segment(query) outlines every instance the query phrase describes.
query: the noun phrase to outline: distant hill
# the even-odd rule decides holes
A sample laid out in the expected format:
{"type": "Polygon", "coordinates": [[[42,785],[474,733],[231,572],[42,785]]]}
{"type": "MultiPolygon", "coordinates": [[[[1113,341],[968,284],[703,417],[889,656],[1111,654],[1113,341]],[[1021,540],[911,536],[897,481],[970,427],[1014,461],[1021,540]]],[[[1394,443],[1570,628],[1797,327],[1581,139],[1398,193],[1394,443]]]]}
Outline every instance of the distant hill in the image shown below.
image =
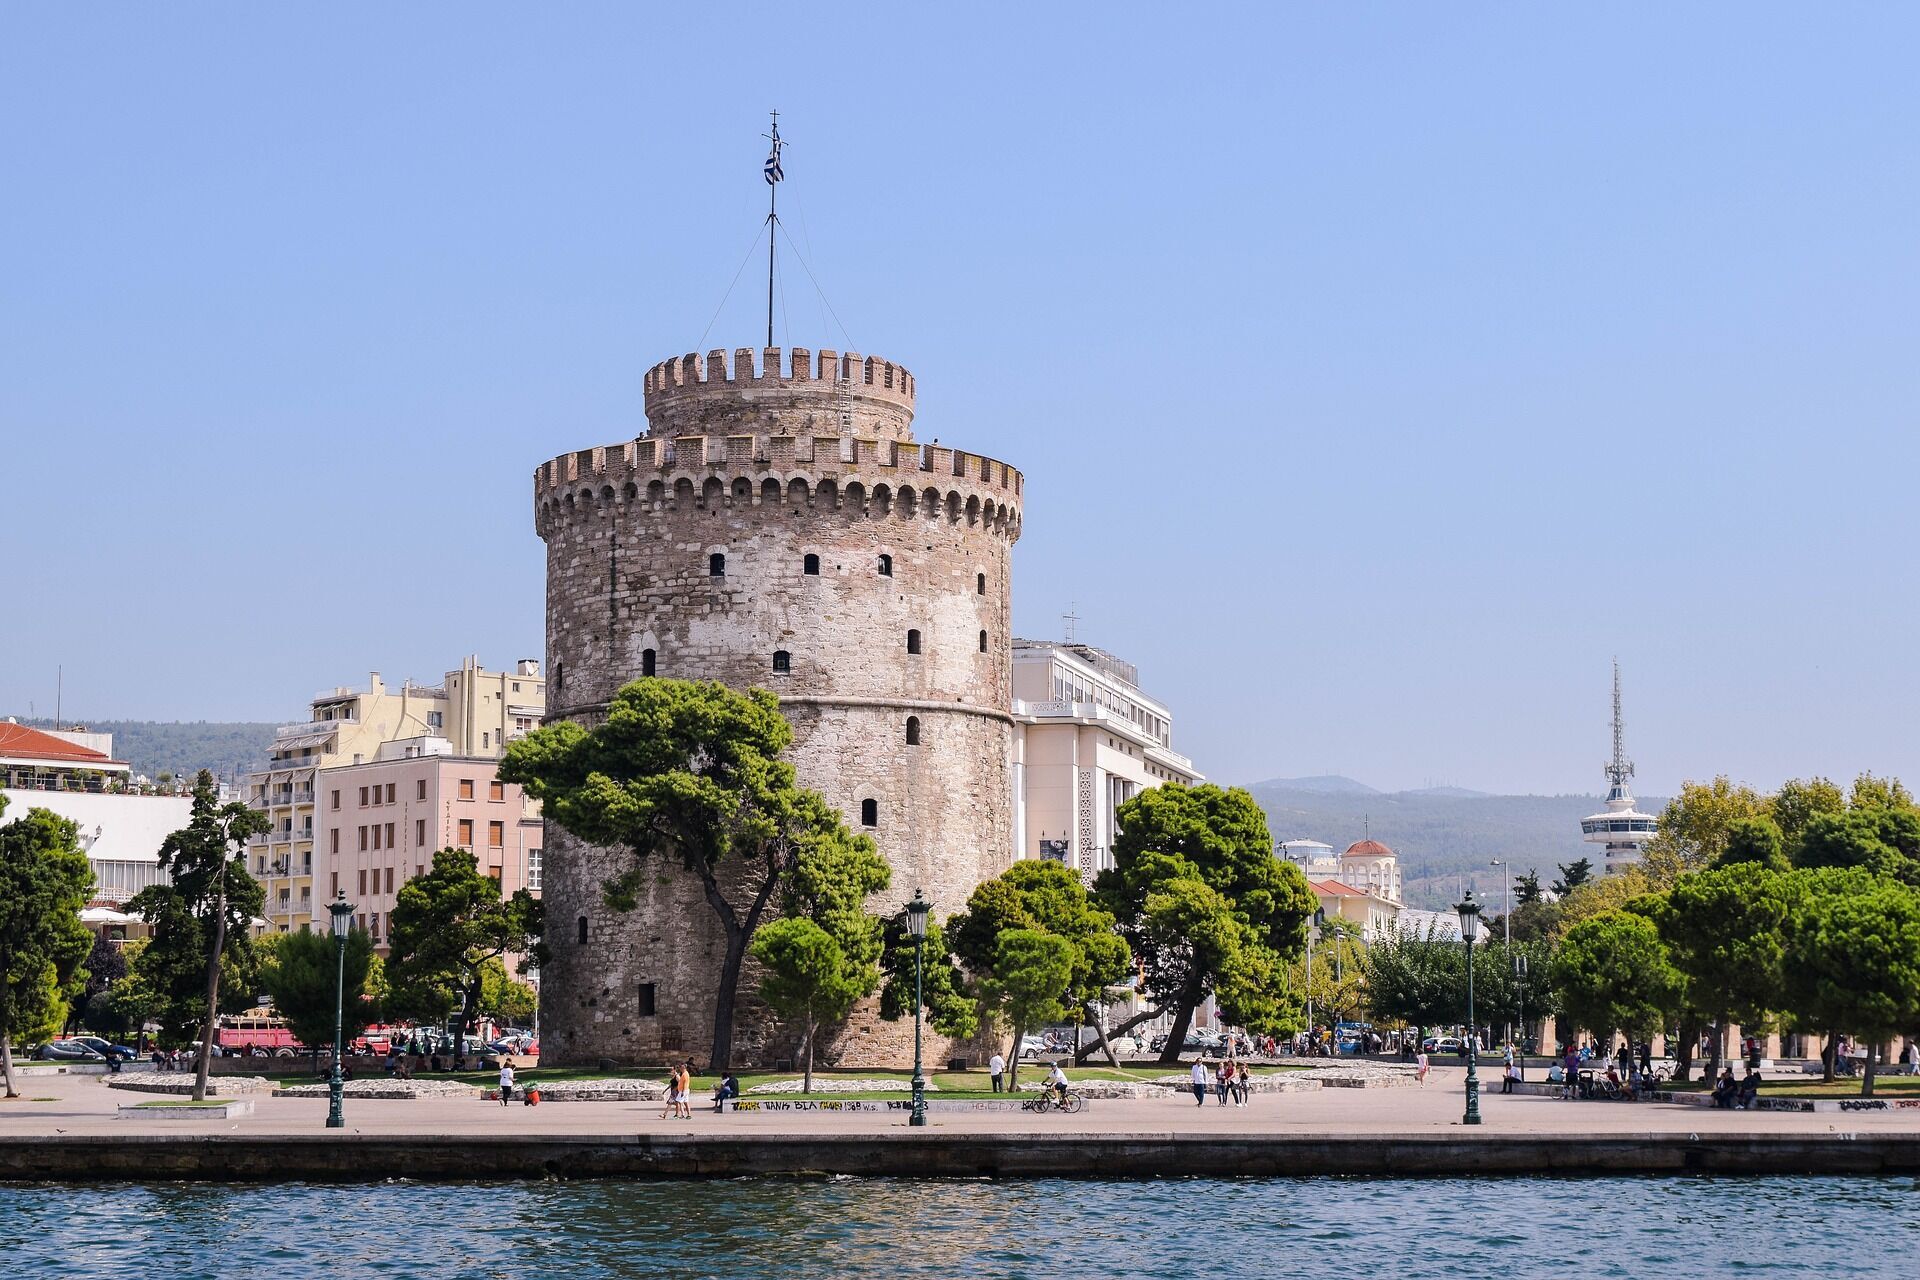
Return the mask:
{"type": "MultiPolygon", "coordinates": [[[[246,722],[174,722],[93,720],[85,722],[86,730],[113,734],[115,757],[130,764],[136,773],[153,777],[163,772],[191,775],[203,767],[228,780],[265,761],[277,725],[246,722]]],[[[53,720],[20,717],[20,723],[39,728],[53,728],[53,720]]]]}
{"type": "MultiPolygon", "coordinates": [[[[1503,905],[1503,872],[1488,865],[1495,857],[1511,864],[1516,874],[1536,869],[1547,883],[1558,875],[1557,866],[1585,856],[1599,864],[1601,850],[1582,841],[1578,821],[1602,809],[1604,799],[1594,796],[1499,796],[1446,787],[1386,794],[1344,778],[1352,787],[1327,787],[1328,778],[1270,780],[1248,788],[1264,808],[1275,840],[1316,839],[1340,849],[1369,835],[1393,848],[1399,856],[1407,905],[1430,909],[1449,907],[1466,883],[1497,912],[1503,905]]],[[[1664,807],[1664,799],[1643,796],[1638,807],[1656,814],[1664,807]]]]}
{"type": "Polygon", "coordinates": [[[1315,794],[1360,794],[1369,795],[1380,794],[1376,789],[1354,779],[1338,775],[1322,775],[1302,778],[1273,780],[1262,785],[1315,794]]]}

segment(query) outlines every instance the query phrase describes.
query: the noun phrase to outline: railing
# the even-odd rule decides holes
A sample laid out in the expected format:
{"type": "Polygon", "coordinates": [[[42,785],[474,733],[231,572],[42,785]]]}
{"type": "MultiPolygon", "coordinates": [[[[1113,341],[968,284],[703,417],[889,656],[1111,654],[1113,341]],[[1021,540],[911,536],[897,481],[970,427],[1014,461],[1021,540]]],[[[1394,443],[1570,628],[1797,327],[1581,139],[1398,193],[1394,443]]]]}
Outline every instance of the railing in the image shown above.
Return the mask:
{"type": "Polygon", "coordinates": [[[1150,756],[1158,757],[1167,761],[1184,770],[1192,771],[1192,762],[1190,758],[1165,746],[1151,746],[1148,748],[1150,756]]]}
{"type": "Polygon", "coordinates": [[[310,721],[304,724],[281,725],[275,728],[275,739],[283,739],[331,732],[343,725],[351,725],[359,723],[356,719],[343,717],[329,720],[310,721]]]}

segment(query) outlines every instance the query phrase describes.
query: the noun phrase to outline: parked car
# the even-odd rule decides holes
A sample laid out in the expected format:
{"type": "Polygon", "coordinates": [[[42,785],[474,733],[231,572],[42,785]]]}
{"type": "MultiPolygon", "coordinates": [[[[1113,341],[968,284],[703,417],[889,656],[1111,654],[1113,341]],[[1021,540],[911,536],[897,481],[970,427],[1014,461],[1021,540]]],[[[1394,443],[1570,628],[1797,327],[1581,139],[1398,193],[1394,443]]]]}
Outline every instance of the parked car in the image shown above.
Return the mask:
{"type": "Polygon", "coordinates": [[[1035,1035],[1024,1035],[1019,1046],[1018,1057],[1022,1059],[1037,1059],[1047,1056],[1052,1052],[1043,1038],[1035,1035]]]}
{"type": "Polygon", "coordinates": [[[1137,1037],[1130,1035],[1122,1035],[1109,1038],[1109,1043],[1116,1056],[1124,1056],[1128,1057],[1144,1055],[1148,1048],[1137,1037]]]}
{"type": "Polygon", "coordinates": [[[1422,1049],[1431,1055],[1435,1054],[1458,1055],[1462,1050],[1464,1043],[1462,1037],[1449,1035],[1437,1037],[1429,1036],[1422,1043],[1422,1049]]]}
{"type": "Polygon", "coordinates": [[[110,1056],[123,1062],[132,1061],[137,1055],[134,1049],[126,1045],[114,1044],[103,1038],[95,1036],[78,1036],[71,1039],[72,1043],[84,1044],[104,1056],[110,1056]]]}
{"type": "Polygon", "coordinates": [[[103,1063],[107,1061],[106,1056],[88,1045],[74,1040],[55,1040],[41,1045],[34,1051],[33,1058],[43,1061],[103,1063]]]}

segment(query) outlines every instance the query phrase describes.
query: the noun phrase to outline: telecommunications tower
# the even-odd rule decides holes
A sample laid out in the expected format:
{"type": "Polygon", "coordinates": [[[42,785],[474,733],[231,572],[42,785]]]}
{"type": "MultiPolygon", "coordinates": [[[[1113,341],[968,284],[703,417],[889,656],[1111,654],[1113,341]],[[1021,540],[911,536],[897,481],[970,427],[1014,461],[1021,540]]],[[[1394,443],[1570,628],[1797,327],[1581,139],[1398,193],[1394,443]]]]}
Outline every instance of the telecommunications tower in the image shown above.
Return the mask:
{"type": "Polygon", "coordinates": [[[1587,843],[1605,845],[1605,871],[1612,874],[1641,861],[1644,847],[1657,831],[1657,817],[1637,811],[1629,782],[1635,769],[1625,755],[1619,665],[1616,658],[1613,665],[1612,732],[1613,749],[1611,762],[1603,768],[1610,783],[1605,812],[1582,819],[1583,838],[1587,843]]]}

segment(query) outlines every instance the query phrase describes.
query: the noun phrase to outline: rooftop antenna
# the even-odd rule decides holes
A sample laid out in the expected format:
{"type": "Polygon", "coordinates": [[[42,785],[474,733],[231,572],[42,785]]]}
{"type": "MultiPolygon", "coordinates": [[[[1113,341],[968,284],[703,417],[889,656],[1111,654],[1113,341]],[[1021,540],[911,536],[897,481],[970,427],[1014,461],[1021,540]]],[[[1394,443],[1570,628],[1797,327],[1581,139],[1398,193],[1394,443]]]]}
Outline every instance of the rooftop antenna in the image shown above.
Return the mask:
{"type": "Polygon", "coordinates": [[[59,731],[62,726],[63,678],[63,665],[57,665],[56,712],[54,730],[59,731]]]}
{"type": "Polygon", "coordinates": [[[1619,662],[1616,657],[1613,662],[1612,709],[1612,732],[1613,746],[1611,763],[1603,770],[1615,789],[1626,788],[1627,781],[1634,773],[1633,765],[1626,757],[1624,747],[1624,733],[1619,662]]]}
{"type": "Polygon", "coordinates": [[[1062,616],[1065,627],[1065,643],[1075,643],[1076,625],[1080,619],[1076,611],[1078,602],[1071,602],[1069,611],[1062,616]]]}
{"type": "Polygon", "coordinates": [[[785,144],[778,132],[778,111],[771,111],[771,131],[764,136],[770,140],[770,152],[763,168],[764,177],[769,187],[769,212],[767,220],[769,239],[766,345],[770,349],[774,342],[775,239],[778,222],[776,207],[777,184],[783,180],[782,153],[785,144]]]}

